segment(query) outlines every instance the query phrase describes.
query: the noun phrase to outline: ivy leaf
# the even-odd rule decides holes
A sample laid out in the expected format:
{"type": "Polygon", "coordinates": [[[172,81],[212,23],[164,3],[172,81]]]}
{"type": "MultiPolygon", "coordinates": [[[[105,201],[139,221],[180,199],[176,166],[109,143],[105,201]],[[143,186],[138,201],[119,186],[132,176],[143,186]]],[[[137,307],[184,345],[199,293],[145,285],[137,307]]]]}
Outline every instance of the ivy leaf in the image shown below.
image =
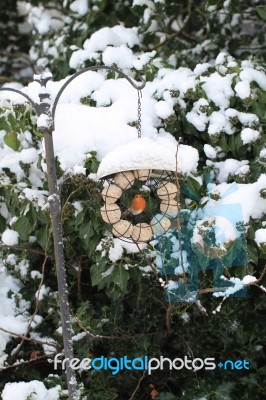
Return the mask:
{"type": "Polygon", "coordinates": [[[112,280],[114,284],[118,286],[121,290],[123,292],[125,291],[127,287],[127,283],[129,278],[129,274],[127,270],[121,265],[117,266],[115,266],[112,275],[112,280]]]}
{"type": "Polygon", "coordinates": [[[200,193],[201,187],[200,183],[195,179],[191,177],[189,177],[187,183],[185,187],[183,187],[183,193],[193,200],[198,201],[199,201],[201,197],[200,193]]]}
{"type": "Polygon", "coordinates": [[[79,230],[79,237],[81,238],[82,242],[83,245],[88,255],[91,256],[91,255],[95,249],[99,240],[98,239],[97,234],[96,236],[91,221],[88,221],[81,224],[79,230]]]}
{"type": "Polygon", "coordinates": [[[15,131],[11,131],[5,134],[4,139],[5,144],[11,148],[15,151],[17,151],[19,149],[20,145],[20,143],[17,137],[17,133],[15,131]]]}
{"type": "Polygon", "coordinates": [[[48,248],[48,242],[50,238],[50,231],[49,226],[42,226],[36,233],[37,241],[44,250],[47,250],[48,248]]]}
{"type": "Polygon", "coordinates": [[[91,221],[86,221],[88,222],[85,222],[81,225],[79,230],[79,234],[82,240],[88,241],[94,234],[94,230],[91,221]]]}
{"type": "Polygon", "coordinates": [[[13,113],[9,113],[7,117],[7,119],[13,131],[14,130],[15,130],[17,126],[17,122],[15,117],[13,113]]]}
{"type": "Polygon", "coordinates": [[[107,280],[104,277],[103,279],[102,273],[105,272],[106,268],[106,260],[105,258],[101,258],[98,262],[98,263],[92,265],[90,269],[90,273],[92,286],[98,286],[99,289],[102,289],[109,284],[110,275],[108,275],[107,280]]]}
{"type": "Polygon", "coordinates": [[[84,219],[84,212],[83,210],[81,211],[76,215],[75,222],[75,229],[79,229],[77,228],[83,223],[84,219]]]}
{"type": "Polygon", "coordinates": [[[22,216],[17,219],[17,220],[12,226],[19,234],[20,238],[24,241],[28,240],[29,235],[32,229],[32,225],[31,225],[29,220],[26,216],[22,216]]]}
{"type": "Polygon", "coordinates": [[[232,155],[237,158],[240,147],[243,145],[240,135],[231,135],[233,136],[229,136],[227,146],[227,151],[231,151],[232,155]]]}
{"type": "Polygon", "coordinates": [[[256,7],[257,12],[261,19],[262,18],[264,20],[266,20],[266,6],[260,5],[256,7]]]}
{"type": "Polygon", "coordinates": [[[101,283],[102,279],[103,281],[101,273],[102,275],[102,273],[97,264],[94,264],[90,269],[90,273],[92,286],[97,286],[101,283]]]}

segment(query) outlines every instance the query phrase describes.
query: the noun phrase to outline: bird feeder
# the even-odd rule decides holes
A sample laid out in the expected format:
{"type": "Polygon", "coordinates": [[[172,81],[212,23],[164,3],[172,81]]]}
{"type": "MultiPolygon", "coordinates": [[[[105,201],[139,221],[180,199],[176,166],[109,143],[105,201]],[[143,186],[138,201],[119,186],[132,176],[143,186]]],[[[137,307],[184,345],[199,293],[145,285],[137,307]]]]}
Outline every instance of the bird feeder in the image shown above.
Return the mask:
{"type": "Polygon", "coordinates": [[[178,175],[181,171],[179,165],[182,159],[182,152],[186,146],[180,145],[177,153],[178,146],[173,143],[165,145],[158,140],[145,137],[118,147],[107,155],[100,164],[97,175],[103,182],[102,198],[103,204],[100,210],[102,218],[110,227],[114,236],[129,242],[147,242],[167,232],[171,227],[173,220],[178,216],[180,190],[178,180],[178,175]],[[141,200],[145,206],[135,213],[132,209],[132,202],[141,200]]]}

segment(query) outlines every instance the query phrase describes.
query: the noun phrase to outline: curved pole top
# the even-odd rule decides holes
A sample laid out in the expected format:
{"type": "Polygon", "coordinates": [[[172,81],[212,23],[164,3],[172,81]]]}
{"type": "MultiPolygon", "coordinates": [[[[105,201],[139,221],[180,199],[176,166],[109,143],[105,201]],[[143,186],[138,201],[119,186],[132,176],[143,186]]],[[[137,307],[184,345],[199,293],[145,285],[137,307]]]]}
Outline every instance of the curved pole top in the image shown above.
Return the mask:
{"type": "MultiPolygon", "coordinates": [[[[59,91],[53,103],[51,113],[53,124],[54,126],[54,120],[56,108],[59,100],[62,94],[65,89],[75,78],[84,73],[88,71],[93,71],[101,69],[117,72],[129,82],[136,90],[140,91],[145,87],[146,83],[145,79],[140,76],[141,83],[137,84],[127,75],[122,71],[116,67],[102,66],[92,66],[84,69],[75,73],[69,78],[67,80],[63,85],[59,91]]],[[[17,89],[11,88],[0,88],[0,91],[7,91],[16,93],[22,96],[28,100],[34,109],[37,115],[40,115],[40,110],[39,105],[34,102],[28,95],[17,89]]]]}
{"type": "Polygon", "coordinates": [[[59,91],[53,103],[52,108],[52,113],[51,111],[53,124],[54,124],[54,120],[56,108],[60,97],[67,86],[78,76],[88,71],[91,71],[103,69],[113,71],[118,73],[128,80],[129,83],[137,90],[141,90],[145,87],[146,83],[146,81],[141,77],[140,76],[141,82],[140,84],[136,84],[131,78],[122,71],[115,67],[103,66],[91,66],[77,72],[70,77],[64,84],[59,91]]]}
{"type": "Polygon", "coordinates": [[[39,108],[38,104],[37,104],[26,94],[17,89],[11,88],[0,88],[0,91],[7,91],[14,92],[20,95],[21,95],[29,101],[33,107],[37,115],[39,115],[39,108]]]}

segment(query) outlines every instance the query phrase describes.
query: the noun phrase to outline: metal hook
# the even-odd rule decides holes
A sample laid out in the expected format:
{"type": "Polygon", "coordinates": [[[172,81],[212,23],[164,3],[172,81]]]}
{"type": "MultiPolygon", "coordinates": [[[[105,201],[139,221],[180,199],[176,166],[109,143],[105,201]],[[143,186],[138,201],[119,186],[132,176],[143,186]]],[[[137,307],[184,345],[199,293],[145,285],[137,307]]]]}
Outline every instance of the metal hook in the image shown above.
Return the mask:
{"type": "Polygon", "coordinates": [[[14,92],[21,95],[22,96],[28,100],[34,109],[37,115],[41,114],[40,113],[40,110],[38,104],[37,104],[26,94],[17,89],[11,88],[0,88],[0,91],[7,91],[14,92]]]}

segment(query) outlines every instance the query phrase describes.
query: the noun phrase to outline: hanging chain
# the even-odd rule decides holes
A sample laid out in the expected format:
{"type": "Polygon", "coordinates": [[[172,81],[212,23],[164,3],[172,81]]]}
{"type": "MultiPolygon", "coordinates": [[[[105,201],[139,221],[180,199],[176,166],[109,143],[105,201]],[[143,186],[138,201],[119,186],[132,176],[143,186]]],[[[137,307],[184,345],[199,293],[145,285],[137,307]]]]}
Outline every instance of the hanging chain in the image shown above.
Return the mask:
{"type": "Polygon", "coordinates": [[[142,94],[141,90],[138,90],[138,110],[137,108],[138,114],[138,119],[137,128],[138,134],[138,138],[141,138],[141,100],[142,94]]]}

